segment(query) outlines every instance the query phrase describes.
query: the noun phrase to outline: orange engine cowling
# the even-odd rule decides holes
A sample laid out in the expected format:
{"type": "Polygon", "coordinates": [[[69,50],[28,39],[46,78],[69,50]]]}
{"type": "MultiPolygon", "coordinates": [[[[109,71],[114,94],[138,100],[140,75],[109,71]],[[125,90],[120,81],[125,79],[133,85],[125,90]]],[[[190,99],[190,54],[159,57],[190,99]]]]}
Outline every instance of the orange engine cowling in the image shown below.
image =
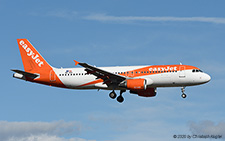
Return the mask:
{"type": "Polygon", "coordinates": [[[156,96],[156,92],[157,94],[156,89],[157,88],[148,88],[145,90],[130,90],[130,93],[134,94],[138,94],[138,96],[147,97],[152,97],[156,96]]]}
{"type": "Polygon", "coordinates": [[[145,90],[147,88],[146,81],[145,79],[128,79],[124,81],[119,84],[119,86],[125,88],[133,90],[145,90]]]}

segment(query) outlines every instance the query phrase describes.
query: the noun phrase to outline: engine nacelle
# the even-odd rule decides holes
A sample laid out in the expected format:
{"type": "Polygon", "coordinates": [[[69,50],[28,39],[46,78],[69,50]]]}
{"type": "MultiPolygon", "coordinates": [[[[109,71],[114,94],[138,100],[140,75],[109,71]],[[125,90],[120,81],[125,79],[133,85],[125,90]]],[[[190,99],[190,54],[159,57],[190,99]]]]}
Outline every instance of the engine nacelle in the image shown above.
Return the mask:
{"type": "Polygon", "coordinates": [[[147,87],[147,83],[146,85],[147,81],[144,79],[128,79],[124,81],[119,84],[119,86],[125,88],[133,90],[145,90],[147,87]]]}
{"type": "Polygon", "coordinates": [[[156,96],[157,92],[156,93],[156,88],[148,88],[145,90],[130,90],[130,93],[134,94],[138,94],[138,96],[147,97],[152,97],[156,96]]]}

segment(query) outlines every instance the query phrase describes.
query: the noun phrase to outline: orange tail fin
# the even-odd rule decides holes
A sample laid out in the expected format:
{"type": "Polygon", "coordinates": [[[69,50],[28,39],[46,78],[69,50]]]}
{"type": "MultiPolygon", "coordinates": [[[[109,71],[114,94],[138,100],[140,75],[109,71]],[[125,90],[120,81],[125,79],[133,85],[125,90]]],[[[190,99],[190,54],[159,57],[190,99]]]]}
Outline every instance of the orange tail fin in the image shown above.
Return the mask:
{"type": "Polygon", "coordinates": [[[32,45],[27,39],[17,39],[18,44],[21,55],[24,68],[24,69],[26,72],[35,73],[41,73],[42,70],[46,70],[45,71],[52,69],[52,68],[45,60],[41,55],[32,45]]]}
{"type": "Polygon", "coordinates": [[[17,39],[17,40],[19,47],[25,72],[21,71],[20,72],[23,76],[25,73],[26,80],[33,82],[49,85],[59,87],[65,87],[63,83],[60,80],[54,71],[54,68],[50,66],[47,62],[41,55],[33,46],[27,39],[17,39]],[[30,74],[35,75],[36,73],[38,77],[36,79],[36,77],[32,79],[31,77],[26,77],[28,73],[28,75],[30,74]],[[24,73],[21,73],[22,72],[24,73]]]}

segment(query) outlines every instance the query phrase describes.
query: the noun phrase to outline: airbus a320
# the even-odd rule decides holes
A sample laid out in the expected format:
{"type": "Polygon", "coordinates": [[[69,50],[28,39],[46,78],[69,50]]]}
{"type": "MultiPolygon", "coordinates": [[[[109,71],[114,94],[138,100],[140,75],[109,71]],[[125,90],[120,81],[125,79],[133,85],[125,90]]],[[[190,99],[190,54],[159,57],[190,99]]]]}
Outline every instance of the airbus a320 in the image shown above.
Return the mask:
{"type": "Polygon", "coordinates": [[[209,82],[211,79],[211,77],[198,68],[193,66],[180,64],[178,65],[161,65],[139,66],[129,66],[107,67],[98,67],[84,63],[79,62],[74,59],[75,65],[80,65],[82,68],[56,68],[49,65],[46,61],[41,55],[27,39],[17,39],[22,60],[24,68],[24,70],[11,69],[15,72],[12,77],[36,83],[52,86],[71,89],[99,89],[112,90],[109,94],[110,98],[114,99],[116,98],[118,102],[122,103],[124,99],[122,95],[124,92],[128,91],[132,94],[136,94],[143,97],[152,97],[156,96],[156,89],[159,87],[181,87],[182,97],[186,99],[185,87],[203,84],[209,82]],[[118,97],[114,90],[119,90],[120,92],[118,97]]]}

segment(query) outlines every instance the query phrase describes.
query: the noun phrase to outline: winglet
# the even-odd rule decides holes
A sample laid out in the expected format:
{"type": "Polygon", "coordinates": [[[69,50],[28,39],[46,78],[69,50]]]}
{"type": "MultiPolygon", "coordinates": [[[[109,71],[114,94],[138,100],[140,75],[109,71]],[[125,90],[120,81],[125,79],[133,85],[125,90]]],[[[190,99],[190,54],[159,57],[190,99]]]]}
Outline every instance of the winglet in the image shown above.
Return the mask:
{"type": "Polygon", "coordinates": [[[79,64],[79,62],[75,60],[74,59],[75,65],[75,66],[79,64]]]}

